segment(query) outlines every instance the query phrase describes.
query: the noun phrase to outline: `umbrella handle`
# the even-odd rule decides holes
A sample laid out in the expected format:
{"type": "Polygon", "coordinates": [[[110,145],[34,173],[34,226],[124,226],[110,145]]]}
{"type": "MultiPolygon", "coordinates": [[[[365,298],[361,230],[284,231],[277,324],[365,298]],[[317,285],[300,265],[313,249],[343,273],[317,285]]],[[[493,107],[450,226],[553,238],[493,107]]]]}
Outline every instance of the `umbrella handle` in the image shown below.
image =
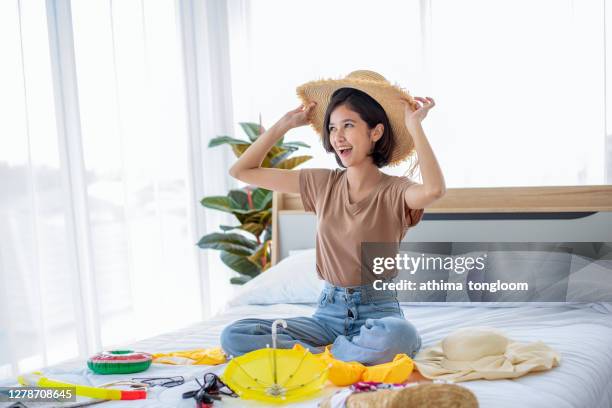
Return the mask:
{"type": "Polygon", "coordinates": [[[282,324],[283,328],[287,328],[287,324],[285,320],[281,319],[277,319],[279,320],[275,320],[272,324],[272,345],[273,349],[276,349],[277,331],[277,325],[282,324]]]}

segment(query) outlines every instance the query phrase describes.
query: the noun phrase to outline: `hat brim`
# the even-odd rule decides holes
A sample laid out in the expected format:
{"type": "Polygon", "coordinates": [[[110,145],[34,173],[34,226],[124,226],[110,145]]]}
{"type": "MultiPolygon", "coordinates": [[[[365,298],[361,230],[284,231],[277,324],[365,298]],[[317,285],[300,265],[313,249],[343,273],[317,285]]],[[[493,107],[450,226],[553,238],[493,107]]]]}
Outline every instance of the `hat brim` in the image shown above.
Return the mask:
{"type": "Polygon", "coordinates": [[[366,93],[378,102],[383,108],[388,117],[395,140],[395,145],[389,160],[389,166],[396,166],[408,158],[415,152],[413,139],[405,125],[405,108],[401,100],[407,101],[414,111],[418,108],[418,104],[410,94],[405,89],[387,82],[357,78],[343,78],[341,79],[322,79],[308,82],[297,87],[296,93],[304,105],[314,101],[316,104],[311,115],[310,125],[322,138],[323,134],[323,124],[326,111],[332,95],[339,88],[352,88],[360,90],[366,93]]]}
{"type": "Polygon", "coordinates": [[[541,341],[530,343],[509,342],[505,353],[493,356],[486,356],[473,361],[457,361],[449,360],[443,351],[442,340],[435,345],[419,351],[414,358],[414,363],[421,375],[432,380],[444,380],[456,382],[484,379],[490,380],[518,378],[530,372],[543,371],[548,370],[559,365],[561,358],[559,354],[541,341]]]}

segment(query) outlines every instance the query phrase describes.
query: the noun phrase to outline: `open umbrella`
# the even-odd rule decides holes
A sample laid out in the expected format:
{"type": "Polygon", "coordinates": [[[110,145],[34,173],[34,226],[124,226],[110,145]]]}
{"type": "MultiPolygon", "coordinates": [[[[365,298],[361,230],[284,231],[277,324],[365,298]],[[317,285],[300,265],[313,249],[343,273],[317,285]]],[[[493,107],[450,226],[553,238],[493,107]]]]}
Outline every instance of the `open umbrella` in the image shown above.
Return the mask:
{"type": "Polygon", "coordinates": [[[268,347],[250,352],[242,356],[234,358],[230,361],[222,376],[222,380],[242,398],[277,403],[289,402],[303,399],[321,390],[327,380],[328,366],[324,361],[313,356],[308,350],[288,349],[276,349],[277,324],[281,324],[286,329],[287,323],[283,320],[275,320],[272,325],[272,348],[268,347]]]}

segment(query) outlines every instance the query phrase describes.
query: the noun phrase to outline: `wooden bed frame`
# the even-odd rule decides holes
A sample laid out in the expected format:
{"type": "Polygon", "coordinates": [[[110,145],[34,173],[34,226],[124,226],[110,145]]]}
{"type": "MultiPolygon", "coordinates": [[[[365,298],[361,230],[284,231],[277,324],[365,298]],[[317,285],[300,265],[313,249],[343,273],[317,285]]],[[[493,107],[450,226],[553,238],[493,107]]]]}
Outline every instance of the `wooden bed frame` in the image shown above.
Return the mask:
{"type": "MultiPolygon", "coordinates": [[[[612,212],[612,185],[593,185],[589,186],[513,187],[495,188],[454,188],[448,189],[444,197],[436,202],[433,206],[426,209],[425,213],[533,213],[604,212],[612,212]]],[[[300,195],[274,192],[273,197],[273,237],[279,237],[278,225],[279,219],[279,214],[305,214],[300,195]]],[[[279,259],[279,246],[277,240],[272,239],[272,265],[276,264],[279,259]]]]}

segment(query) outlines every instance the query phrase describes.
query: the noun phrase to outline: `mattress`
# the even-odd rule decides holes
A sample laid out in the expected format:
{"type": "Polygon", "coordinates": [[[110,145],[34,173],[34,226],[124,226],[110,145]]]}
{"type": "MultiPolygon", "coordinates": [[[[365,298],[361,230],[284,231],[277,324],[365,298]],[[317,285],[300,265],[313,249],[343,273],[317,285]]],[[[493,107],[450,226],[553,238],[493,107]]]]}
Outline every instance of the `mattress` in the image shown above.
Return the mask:
{"type": "MultiPolygon", "coordinates": [[[[531,374],[514,380],[474,381],[459,383],[474,392],[483,408],[525,407],[586,408],[612,408],[612,314],[585,307],[558,306],[544,307],[486,307],[423,305],[402,306],[406,317],[414,324],[422,335],[424,348],[432,345],[457,328],[472,326],[487,326],[501,329],[514,340],[521,342],[543,341],[561,353],[561,365],[549,371],[531,374]]],[[[276,304],[235,306],[210,319],[183,329],[134,343],[130,347],[141,351],[160,352],[205,347],[218,345],[220,332],[229,322],[246,317],[279,318],[313,314],[314,305],[276,304]]],[[[110,407],[194,407],[193,400],[182,400],[181,396],[183,392],[197,388],[193,377],[200,377],[207,371],[221,373],[225,366],[176,366],[153,364],[145,376],[162,376],[183,375],[187,381],[184,385],[168,389],[157,387],[151,389],[148,400],[107,402],[95,406],[110,407]]],[[[73,361],[42,370],[47,376],[81,384],[97,385],[130,376],[98,376],[89,372],[84,361],[73,361]]],[[[316,407],[321,397],[337,391],[336,387],[328,386],[321,396],[302,403],[284,405],[294,407],[316,407]]],[[[218,406],[263,406],[257,403],[225,398],[218,406]]]]}

